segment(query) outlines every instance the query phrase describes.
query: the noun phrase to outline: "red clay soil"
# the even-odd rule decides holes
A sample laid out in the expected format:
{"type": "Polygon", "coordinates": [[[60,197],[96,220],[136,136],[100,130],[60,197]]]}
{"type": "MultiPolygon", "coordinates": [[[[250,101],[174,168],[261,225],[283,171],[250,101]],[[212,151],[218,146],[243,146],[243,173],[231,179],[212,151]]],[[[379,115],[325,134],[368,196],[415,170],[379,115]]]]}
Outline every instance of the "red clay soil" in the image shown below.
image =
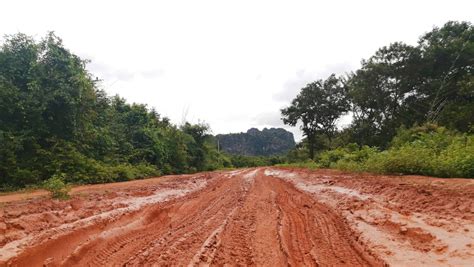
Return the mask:
{"type": "Polygon", "coordinates": [[[198,265],[319,266],[449,265],[456,266],[468,265],[474,261],[474,180],[460,179],[445,180],[423,177],[395,177],[354,174],[325,170],[312,171],[276,168],[260,168],[233,171],[204,173],[192,175],[172,176],[115,184],[77,187],[71,200],[63,201],[50,200],[43,192],[27,195],[0,195],[0,266],[86,266],[198,265]]]}

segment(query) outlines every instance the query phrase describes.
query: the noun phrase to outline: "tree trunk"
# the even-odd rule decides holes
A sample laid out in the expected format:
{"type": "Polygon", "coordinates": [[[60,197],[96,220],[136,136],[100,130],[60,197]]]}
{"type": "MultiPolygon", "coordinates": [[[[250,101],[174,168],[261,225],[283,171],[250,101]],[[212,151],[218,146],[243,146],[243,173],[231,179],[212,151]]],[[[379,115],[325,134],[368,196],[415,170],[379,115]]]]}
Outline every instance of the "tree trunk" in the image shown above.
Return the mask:
{"type": "Polygon", "coordinates": [[[308,144],[309,148],[309,156],[311,160],[314,160],[315,140],[314,135],[307,135],[308,144]]]}
{"type": "Polygon", "coordinates": [[[311,160],[314,160],[314,145],[312,141],[310,142],[309,143],[309,155],[311,160]]]}
{"type": "Polygon", "coordinates": [[[329,150],[333,149],[332,146],[332,137],[331,133],[327,133],[328,143],[328,148],[329,150]]]}

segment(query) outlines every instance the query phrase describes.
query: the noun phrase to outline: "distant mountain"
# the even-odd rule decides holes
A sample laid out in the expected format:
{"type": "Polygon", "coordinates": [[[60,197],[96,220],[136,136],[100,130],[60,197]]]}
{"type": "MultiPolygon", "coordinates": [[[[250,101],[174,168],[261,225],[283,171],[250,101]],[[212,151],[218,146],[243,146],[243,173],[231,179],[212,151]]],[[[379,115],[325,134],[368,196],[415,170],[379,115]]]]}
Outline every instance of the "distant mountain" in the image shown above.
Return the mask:
{"type": "Polygon", "coordinates": [[[265,156],[280,155],[285,154],[295,146],[295,141],[292,133],[281,128],[271,128],[269,129],[265,128],[261,131],[255,128],[251,128],[245,133],[220,134],[216,136],[220,146],[221,150],[233,155],[265,156]]]}

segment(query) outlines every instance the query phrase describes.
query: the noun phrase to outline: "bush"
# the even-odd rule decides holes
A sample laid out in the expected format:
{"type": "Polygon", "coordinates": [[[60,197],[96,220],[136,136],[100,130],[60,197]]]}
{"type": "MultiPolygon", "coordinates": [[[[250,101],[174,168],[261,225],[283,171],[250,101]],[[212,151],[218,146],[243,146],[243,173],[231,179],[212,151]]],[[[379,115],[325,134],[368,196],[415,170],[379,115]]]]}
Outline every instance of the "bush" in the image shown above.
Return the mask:
{"type": "Polygon", "coordinates": [[[349,144],[344,147],[337,148],[333,150],[326,151],[320,154],[317,161],[321,167],[329,168],[327,167],[347,170],[362,171],[364,170],[363,163],[367,161],[370,157],[374,155],[378,152],[377,148],[365,146],[360,147],[356,144],[349,144]]]}
{"type": "Polygon", "coordinates": [[[308,161],[302,162],[288,163],[278,164],[275,166],[284,167],[293,167],[302,168],[313,169],[317,169],[321,167],[320,165],[311,160],[306,160],[308,161]]]}
{"type": "Polygon", "coordinates": [[[433,124],[428,127],[416,127],[412,129],[400,131],[398,136],[394,138],[393,146],[384,153],[369,159],[366,163],[366,169],[370,171],[388,173],[418,174],[445,177],[463,177],[470,178],[474,177],[474,136],[465,134],[460,134],[446,129],[442,127],[434,128],[433,124]],[[410,137],[403,143],[399,141],[408,136],[410,137]]]}
{"type": "Polygon", "coordinates": [[[474,135],[462,134],[431,124],[428,124],[408,129],[401,128],[391,143],[391,147],[384,151],[379,152],[377,148],[365,146],[359,147],[355,144],[351,144],[331,150],[320,153],[316,163],[309,164],[305,162],[287,165],[285,166],[308,167],[314,168],[316,166],[333,168],[351,171],[367,171],[376,173],[417,174],[444,177],[457,177],[474,178],[474,135]]]}
{"type": "Polygon", "coordinates": [[[427,148],[416,146],[406,145],[400,148],[392,149],[374,155],[367,160],[362,168],[364,170],[373,172],[386,173],[409,174],[414,174],[433,175],[432,163],[435,158],[432,150],[427,148]]]}
{"type": "Polygon", "coordinates": [[[59,175],[54,175],[50,178],[47,180],[43,182],[43,188],[49,191],[51,195],[52,198],[57,199],[69,199],[69,194],[70,188],[65,182],[64,183],[65,177],[64,173],[59,175]]]}
{"type": "Polygon", "coordinates": [[[356,147],[352,144],[345,147],[339,148],[321,153],[318,162],[321,166],[353,171],[367,171],[379,173],[416,174],[444,177],[463,177],[470,178],[474,177],[474,135],[460,134],[432,124],[431,124],[406,129],[402,128],[392,141],[390,148],[385,151],[380,152],[375,148],[365,146],[360,148],[356,147]]]}
{"type": "Polygon", "coordinates": [[[324,152],[319,155],[317,160],[320,166],[326,168],[330,167],[331,165],[332,164],[337,162],[345,157],[348,153],[344,148],[335,148],[337,149],[326,151],[324,152]]]}
{"type": "Polygon", "coordinates": [[[463,138],[459,138],[451,144],[444,150],[440,153],[436,160],[433,164],[436,166],[435,173],[436,176],[445,177],[474,177],[474,136],[464,136],[463,138]]]}

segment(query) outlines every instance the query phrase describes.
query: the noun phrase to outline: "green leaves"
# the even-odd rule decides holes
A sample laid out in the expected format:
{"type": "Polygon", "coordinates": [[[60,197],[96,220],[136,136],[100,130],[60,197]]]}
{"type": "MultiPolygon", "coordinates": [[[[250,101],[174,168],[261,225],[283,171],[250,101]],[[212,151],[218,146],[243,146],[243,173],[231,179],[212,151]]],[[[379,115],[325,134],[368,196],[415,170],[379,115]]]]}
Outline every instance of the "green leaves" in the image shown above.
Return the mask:
{"type": "Polygon", "coordinates": [[[209,143],[207,131],[209,126],[201,124],[197,125],[185,124],[181,130],[170,124],[168,118],[162,118],[155,110],[151,110],[145,105],[128,103],[118,96],[110,97],[96,87],[96,83],[85,68],[86,61],[75,55],[63,46],[62,40],[50,32],[45,38],[38,42],[32,38],[23,34],[8,36],[0,51],[0,190],[37,184],[52,177],[47,183],[53,188],[59,187],[61,181],[71,183],[97,183],[128,180],[158,175],[162,173],[184,173],[211,169],[223,166],[224,162],[230,162],[209,143]],[[64,174],[60,180],[57,173],[64,174]]]}
{"type": "Polygon", "coordinates": [[[362,66],[343,81],[343,90],[339,90],[333,76],[324,81],[320,80],[308,84],[292,102],[291,106],[282,110],[283,122],[293,126],[300,122],[306,137],[301,148],[292,152],[291,157],[302,159],[299,153],[308,147],[311,159],[319,137],[319,150],[332,149],[332,134],[340,147],[320,154],[318,165],[353,170],[367,170],[377,172],[436,175],[446,177],[474,177],[472,136],[462,135],[457,132],[472,132],[474,120],[474,26],[468,22],[454,22],[450,21],[440,28],[436,28],[420,37],[418,45],[413,46],[397,42],[381,48],[370,58],[362,61],[362,66]],[[345,103],[350,103],[353,120],[349,127],[339,132],[334,132],[333,122],[347,111],[345,103]],[[347,143],[355,142],[361,147],[355,150],[349,149],[347,143]],[[325,144],[320,135],[326,135],[329,145],[325,144]],[[364,145],[387,150],[379,152],[364,145]]]}
{"type": "Polygon", "coordinates": [[[301,128],[308,141],[310,149],[310,158],[314,158],[314,153],[316,138],[316,134],[325,134],[330,140],[336,131],[336,121],[349,110],[349,103],[346,91],[346,87],[342,79],[332,74],[325,80],[319,80],[309,84],[301,90],[297,97],[292,102],[290,106],[281,110],[282,118],[284,123],[289,125],[294,126],[299,122],[301,123],[301,128]]]}
{"type": "Polygon", "coordinates": [[[348,84],[351,101],[353,106],[354,120],[352,127],[355,133],[354,140],[361,144],[366,144],[386,147],[391,138],[396,134],[395,130],[402,125],[410,126],[427,122],[434,122],[438,124],[462,131],[467,131],[474,122],[474,87],[471,82],[474,69],[474,27],[469,22],[449,22],[440,28],[435,28],[421,37],[418,46],[412,46],[401,43],[394,43],[377,51],[369,60],[363,61],[362,68],[351,75],[348,84]]]}
{"type": "Polygon", "coordinates": [[[392,140],[392,145],[389,149],[380,152],[375,148],[366,146],[358,147],[350,144],[346,146],[323,152],[318,157],[317,164],[322,167],[328,167],[352,171],[368,171],[377,173],[416,174],[444,177],[457,177],[474,178],[474,136],[450,131],[445,128],[430,124],[408,129],[399,129],[397,136],[392,140]]]}
{"type": "Polygon", "coordinates": [[[51,193],[51,197],[55,199],[67,199],[69,198],[69,194],[70,188],[64,181],[65,174],[56,174],[58,175],[54,175],[43,183],[43,188],[47,190],[51,193]]]}

